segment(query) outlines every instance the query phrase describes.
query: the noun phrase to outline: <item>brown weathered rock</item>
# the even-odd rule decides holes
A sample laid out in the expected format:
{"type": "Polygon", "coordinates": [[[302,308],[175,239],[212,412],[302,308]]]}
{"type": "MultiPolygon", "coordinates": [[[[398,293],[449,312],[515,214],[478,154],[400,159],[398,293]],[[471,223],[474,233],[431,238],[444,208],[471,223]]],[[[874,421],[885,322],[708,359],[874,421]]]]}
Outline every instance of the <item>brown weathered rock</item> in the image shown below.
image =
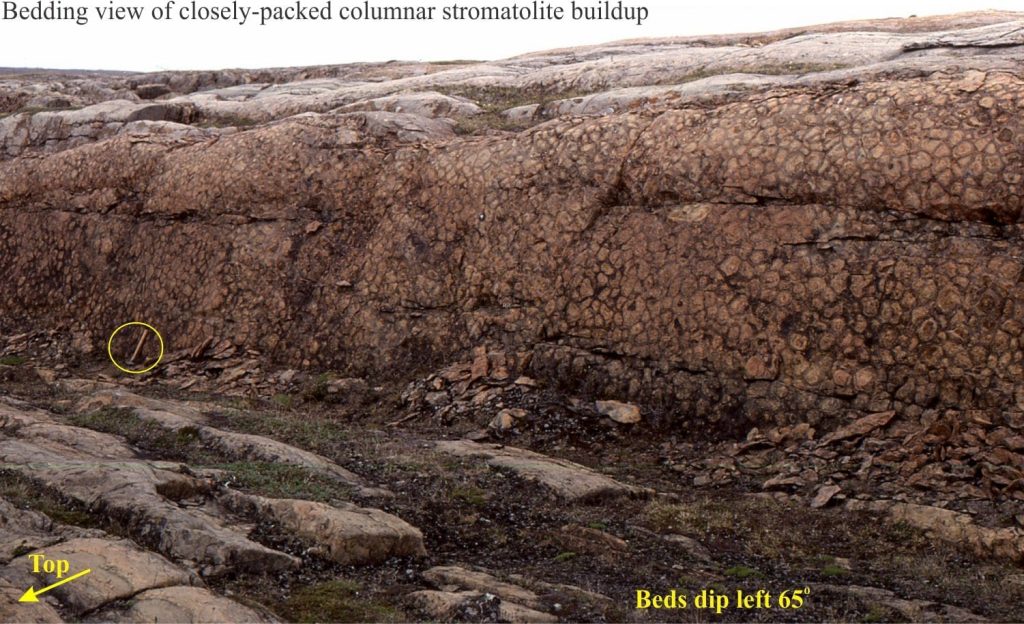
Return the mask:
{"type": "Polygon", "coordinates": [[[810,503],[811,508],[820,508],[825,506],[841,491],[841,487],[837,485],[825,485],[820,487],[810,503]]]}
{"type": "Polygon", "coordinates": [[[863,436],[871,432],[880,427],[883,427],[891,421],[895,415],[895,411],[888,411],[869,415],[861,418],[852,423],[843,426],[821,440],[823,444],[839,441],[851,438],[863,436]]]}
{"type": "Polygon", "coordinates": [[[974,92],[964,92],[958,72],[779,91],[770,98],[739,100],[704,111],[675,110],[559,120],[517,135],[401,146],[402,121],[391,116],[384,131],[365,116],[306,115],[213,140],[117,137],[37,159],[18,159],[0,164],[0,216],[9,235],[0,245],[16,278],[0,285],[4,318],[28,318],[18,302],[42,299],[33,323],[97,332],[158,269],[162,291],[138,311],[172,335],[172,347],[190,348],[216,333],[295,365],[310,363],[391,372],[404,361],[403,342],[414,329],[439,355],[467,349],[486,327],[533,354],[533,375],[606,390],[627,400],[664,399],[702,420],[798,417],[813,425],[842,409],[864,414],[931,405],[954,409],[998,409],[1015,405],[1016,364],[988,362],[1013,335],[1001,329],[1021,304],[1014,266],[1003,253],[1020,245],[1015,216],[1020,195],[1012,140],[1020,79],[1010,71],[992,70],[974,92]],[[45,266],[67,273],[79,298],[71,309],[67,293],[40,286],[45,266]],[[108,212],[129,215],[137,210],[149,215],[194,217],[158,227],[150,220],[100,218],[108,212]],[[992,382],[965,392],[962,370],[981,370],[992,382]],[[198,312],[189,318],[167,317],[167,296],[198,312]],[[324,273],[338,248],[348,249],[342,275],[324,273]],[[355,286],[316,288],[304,296],[299,285],[342,281],[355,286]],[[964,340],[953,356],[942,355],[947,335],[964,340]],[[101,280],[115,265],[123,272],[114,289],[101,280]],[[189,257],[188,266],[167,266],[153,258],[189,257]],[[58,235],[68,251],[60,258],[48,256],[58,235]],[[560,345],[543,341],[541,328],[565,337],[560,345]],[[314,235],[303,232],[311,219],[324,224],[314,235]],[[115,239],[128,241],[116,258],[111,255],[115,239]],[[988,282],[967,279],[980,266],[988,282]],[[865,137],[865,146],[847,146],[851,136],[865,137]],[[887,274],[884,294],[873,276],[887,274]],[[74,207],[50,215],[48,206],[74,207]],[[81,171],[73,181],[59,173],[81,171]]]}

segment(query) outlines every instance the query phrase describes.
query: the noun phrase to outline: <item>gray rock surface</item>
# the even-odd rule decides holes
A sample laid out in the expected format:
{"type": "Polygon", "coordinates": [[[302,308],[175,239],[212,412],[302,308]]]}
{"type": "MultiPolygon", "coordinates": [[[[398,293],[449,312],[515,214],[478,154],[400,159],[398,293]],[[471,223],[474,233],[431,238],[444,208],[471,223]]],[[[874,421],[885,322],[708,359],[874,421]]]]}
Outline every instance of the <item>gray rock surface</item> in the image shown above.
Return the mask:
{"type": "Polygon", "coordinates": [[[465,457],[479,457],[495,468],[507,469],[528,480],[537,482],[549,488],[558,495],[573,501],[586,502],[617,496],[648,496],[650,492],[641,488],[624,484],[581,465],[564,460],[549,457],[527,450],[495,444],[481,444],[467,440],[439,441],[435,448],[444,453],[465,457]]]}

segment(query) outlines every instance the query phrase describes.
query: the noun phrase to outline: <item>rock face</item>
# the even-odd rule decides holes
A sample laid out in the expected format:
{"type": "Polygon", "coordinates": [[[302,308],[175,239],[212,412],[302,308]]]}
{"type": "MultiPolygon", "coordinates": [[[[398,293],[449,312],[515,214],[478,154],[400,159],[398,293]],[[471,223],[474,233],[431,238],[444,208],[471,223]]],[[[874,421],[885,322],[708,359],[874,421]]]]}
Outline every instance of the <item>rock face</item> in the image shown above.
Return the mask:
{"type": "Polygon", "coordinates": [[[833,422],[839,415],[891,412],[914,421],[948,410],[1001,420],[1022,410],[1020,249],[1024,156],[1019,149],[1024,101],[1020,15],[987,13],[943,20],[871,23],[712,41],[666,40],[543,53],[496,63],[427,70],[421,66],[323,71],[299,83],[291,73],[253,86],[234,74],[218,81],[180,75],[150,76],[134,85],[167,84],[179,97],[150,103],[96,104],[121,110],[174,110],[178,123],[199,120],[245,131],[98,132],[84,144],[63,138],[79,117],[109,123],[90,108],[28,120],[23,112],[6,120],[8,155],[33,154],[0,162],[0,254],[11,278],[0,283],[0,314],[9,325],[60,327],[84,334],[97,349],[126,310],[160,327],[174,350],[225,337],[278,363],[388,374],[492,340],[531,354],[533,375],[620,399],[658,404],[727,432],[763,421],[833,422]],[[461,90],[483,101],[504,89],[539,94],[535,105],[554,96],[649,87],[656,80],[680,85],[674,96],[637,91],[585,116],[562,117],[521,132],[505,132],[499,122],[480,136],[458,139],[443,116],[480,118],[463,100],[425,93],[461,90]],[[757,76],[734,90],[690,83],[736,72],[757,76]]]}

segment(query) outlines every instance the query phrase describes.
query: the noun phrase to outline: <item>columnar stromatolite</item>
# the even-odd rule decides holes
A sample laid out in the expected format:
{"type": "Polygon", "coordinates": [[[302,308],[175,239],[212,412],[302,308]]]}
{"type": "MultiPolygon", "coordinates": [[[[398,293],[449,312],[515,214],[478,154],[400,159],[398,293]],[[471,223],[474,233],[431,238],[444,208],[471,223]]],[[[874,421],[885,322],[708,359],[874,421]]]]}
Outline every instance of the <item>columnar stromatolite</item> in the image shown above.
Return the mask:
{"type": "Polygon", "coordinates": [[[535,373],[606,396],[635,398],[670,407],[681,417],[731,424],[765,420],[821,420],[852,411],[894,410],[912,419],[932,410],[984,410],[997,419],[1024,407],[1020,217],[1024,187],[1024,80],[1013,66],[977,69],[989,61],[941,67],[778,85],[718,101],[681,101],[588,117],[563,117],[522,132],[455,138],[446,123],[400,112],[308,113],[237,132],[219,134],[130,131],[80,147],[0,162],[0,251],[6,274],[0,285],[0,310],[7,325],[59,327],[88,333],[97,344],[122,321],[141,318],[160,326],[173,349],[194,346],[210,336],[227,337],[284,364],[401,373],[424,359],[492,341],[531,354],[535,373]]]}

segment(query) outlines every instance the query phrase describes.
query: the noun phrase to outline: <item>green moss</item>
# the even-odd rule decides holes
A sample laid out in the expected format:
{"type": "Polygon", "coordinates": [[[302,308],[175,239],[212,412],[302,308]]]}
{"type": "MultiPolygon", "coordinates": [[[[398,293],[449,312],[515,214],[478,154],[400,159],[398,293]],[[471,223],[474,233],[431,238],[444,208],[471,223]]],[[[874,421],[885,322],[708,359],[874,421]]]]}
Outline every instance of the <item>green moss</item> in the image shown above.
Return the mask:
{"type": "Polygon", "coordinates": [[[233,485],[239,489],[273,498],[292,498],[328,502],[335,500],[347,500],[352,490],[343,484],[328,477],[320,475],[299,466],[261,462],[234,462],[209,466],[230,473],[233,485]]]}
{"type": "Polygon", "coordinates": [[[399,622],[408,620],[407,616],[393,606],[374,599],[364,593],[358,583],[346,580],[333,580],[304,587],[294,592],[280,608],[280,614],[289,621],[298,622],[399,622]]]}
{"type": "Polygon", "coordinates": [[[570,561],[578,556],[576,552],[570,551],[566,551],[560,553],[554,557],[554,561],[560,563],[570,561]]]}
{"type": "Polygon", "coordinates": [[[17,355],[8,355],[6,356],[0,357],[0,365],[13,366],[19,366],[23,364],[27,361],[25,357],[17,355]]]}

